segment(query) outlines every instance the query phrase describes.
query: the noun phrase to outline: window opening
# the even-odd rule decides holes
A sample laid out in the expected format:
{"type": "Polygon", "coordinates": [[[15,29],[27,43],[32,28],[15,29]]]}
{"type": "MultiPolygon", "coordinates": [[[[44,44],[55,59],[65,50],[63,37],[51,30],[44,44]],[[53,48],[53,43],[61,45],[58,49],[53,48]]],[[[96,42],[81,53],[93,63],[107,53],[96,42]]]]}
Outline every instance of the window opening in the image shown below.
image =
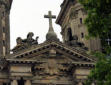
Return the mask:
{"type": "Polygon", "coordinates": [[[72,33],[72,32],[71,28],[68,28],[68,32],[67,37],[68,35],[68,41],[72,41],[73,40],[72,33]]]}

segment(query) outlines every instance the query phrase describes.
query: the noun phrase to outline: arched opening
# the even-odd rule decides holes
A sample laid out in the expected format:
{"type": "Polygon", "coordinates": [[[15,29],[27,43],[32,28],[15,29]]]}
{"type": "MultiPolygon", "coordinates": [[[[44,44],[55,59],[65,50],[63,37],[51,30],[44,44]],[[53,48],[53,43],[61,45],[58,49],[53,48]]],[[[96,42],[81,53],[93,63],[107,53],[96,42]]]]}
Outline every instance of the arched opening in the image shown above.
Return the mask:
{"type": "Polygon", "coordinates": [[[84,38],[84,33],[81,33],[81,38],[84,38]]]}
{"type": "Polygon", "coordinates": [[[83,20],[84,19],[80,18],[80,24],[83,24],[83,20]]]}
{"type": "Polygon", "coordinates": [[[69,39],[66,40],[71,41],[73,40],[72,33],[72,32],[71,28],[68,28],[67,34],[67,38],[69,39]]]}
{"type": "Polygon", "coordinates": [[[20,78],[22,79],[18,80],[18,85],[24,85],[25,80],[24,82],[23,78],[20,78]]]}

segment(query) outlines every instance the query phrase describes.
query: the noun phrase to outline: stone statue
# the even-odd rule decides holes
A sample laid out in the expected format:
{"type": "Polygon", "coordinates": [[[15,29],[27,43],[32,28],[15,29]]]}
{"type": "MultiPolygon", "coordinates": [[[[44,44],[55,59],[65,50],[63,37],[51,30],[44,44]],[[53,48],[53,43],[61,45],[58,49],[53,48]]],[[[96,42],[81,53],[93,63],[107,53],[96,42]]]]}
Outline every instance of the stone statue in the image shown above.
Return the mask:
{"type": "Polygon", "coordinates": [[[26,39],[21,39],[21,37],[18,37],[16,40],[17,45],[11,50],[14,52],[18,52],[18,51],[26,49],[30,47],[31,46],[39,44],[38,43],[38,39],[39,37],[37,35],[36,39],[33,39],[34,34],[31,32],[29,32],[26,39]]]}
{"type": "Polygon", "coordinates": [[[39,38],[37,35],[36,40],[38,43],[38,38],[39,38]]]}
{"type": "Polygon", "coordinates": [[[34,34],[31,32],[29,32],[27,36],[26,43],[27,43],[31,45],[38,44],[38,39],[39,37],[37,35],[36,39],[33,39],[34,34]]]}
{"type": "Polygon", "coordinates": [[[27,42],[33,42],[34,41],[33,37],[35,35],[31,32],[29,32],[27,36],[27,42]]]}
{"type": "Polygon", "coordinates": [[[87,46],[86,48],[84,44],[85,43],[79,42],[78,43],[78,39],[77,35],[73,35],[72,38],[72,40],[67,42],[66,40],[66,44],[70,45],[68,46],[80,47],[84,49],[84,50],[88,50],[87,46]]]}
{"type": "Polygon", "coordinates": [[[16,40],[17,45],[21,45],[22,43],[22,41],[21,37],[18,37],[16,40]]]}
{"type": "Polygon", "coordinates": [[[75,45],[73,46],[77,45],[78,41],[78,39],[77,35],[73,35],[75,36],[72,36],[72,41],[70,41],[70,45],[72,46],[75,45]]]}
{"type": "Polygon", "coordinates": [[[75,36],[72,36],[72,39],[76,41],[77,43],[78,39],[77,35],[73,35],[75,36]]]}
{"type": "Polygon", "coordinates": [[[10,9],[12,0],[0,0],[0,1],[3,5],[3,6],[7,8],[8,11],[10,9]]]}
{"type": "Polygon", "coordinates": [[[38,39],[39,37],[37,35],[35,43],[38,44],[38,39]]]}

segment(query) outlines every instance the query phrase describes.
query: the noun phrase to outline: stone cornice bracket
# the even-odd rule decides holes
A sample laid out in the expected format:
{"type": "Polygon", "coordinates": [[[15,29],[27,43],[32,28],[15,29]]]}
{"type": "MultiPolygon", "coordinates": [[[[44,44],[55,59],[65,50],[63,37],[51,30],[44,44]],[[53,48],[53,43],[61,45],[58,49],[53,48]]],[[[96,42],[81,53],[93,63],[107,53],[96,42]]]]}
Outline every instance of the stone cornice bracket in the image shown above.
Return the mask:
{"type": "Polygon", "coordinates": [[[0,70],[2,70],[7,67],[7,63],[8,63],[6,59],[4,58],[0,58],[0,70]]]}

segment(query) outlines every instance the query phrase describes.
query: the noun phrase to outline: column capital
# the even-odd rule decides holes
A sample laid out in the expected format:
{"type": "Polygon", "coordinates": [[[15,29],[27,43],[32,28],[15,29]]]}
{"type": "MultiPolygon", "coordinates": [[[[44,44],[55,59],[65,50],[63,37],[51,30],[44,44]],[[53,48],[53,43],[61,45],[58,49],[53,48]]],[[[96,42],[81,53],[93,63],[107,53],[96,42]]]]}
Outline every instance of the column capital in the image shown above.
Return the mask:
{"type": "Polygon", "coordinates": [[[95,83],[93,83],[90,85],[95,85],[95,83]]]}
{"type": "Polygon", "coordinates": [[[31,80],[26,80],[25,85],[31,85],[31,80]]]}
{"type": "Polygon", "coordinates": [[[32,82],[32,76],[28,77],[23,77],[24,80],[31,80],[32,82]]]}
{"type": "Polygon", "coordinates": [[[83,83],[82,82],[78,82],[78,84],[76,85],[83,85],[83,83]]]}
{"type": "Polygon", "coordinates": [[[20,77],[10,77],[10,80],[13,80],[11,81],[16,80],[20,80],[22,78],[20,77]]]}
{"type": "Polygon", "coordinates": [[[16,79],[12,81],[11,84],[12,85],[18,85],[18,83],[16,79]]]}

